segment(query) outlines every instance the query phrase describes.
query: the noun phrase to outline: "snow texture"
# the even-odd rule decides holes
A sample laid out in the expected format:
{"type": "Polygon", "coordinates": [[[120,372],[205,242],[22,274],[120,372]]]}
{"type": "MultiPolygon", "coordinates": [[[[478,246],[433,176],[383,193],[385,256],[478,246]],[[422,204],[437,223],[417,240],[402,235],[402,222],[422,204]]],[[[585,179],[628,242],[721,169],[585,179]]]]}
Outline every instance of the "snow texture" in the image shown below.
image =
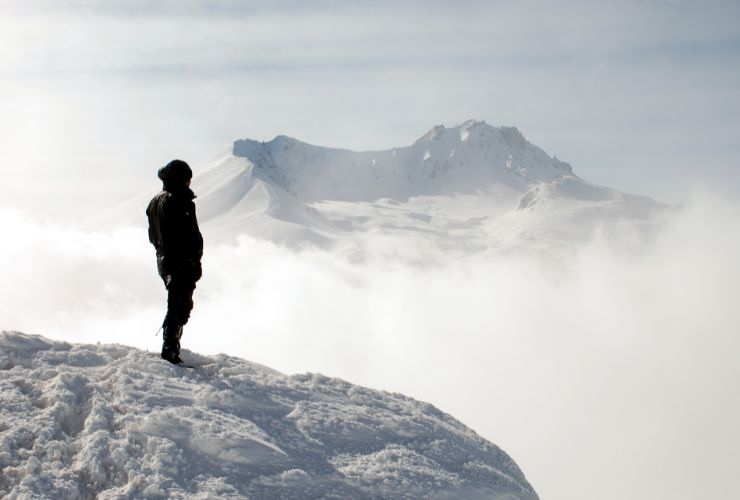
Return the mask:
{"type": "MultiPolygon", "coordinates": [[[[532,144],[515,127],[493,127],[481,121],[471,120],[451,129],[438,124],[410,146],[381,151],[358,152],[312,145],[281,135],[266,143],[247,139],[235,141],[231,150],[195,168],[193,183],[200,220],[209,242],[232,241],[243,233],[295,248],[309,245],[358,254],[379,236],[393,238],[415,235],[465,253],[498,249],[550,250],[554,247],[578,244],[604,228],[619,233],[627,227],[639,229],[657,222],[668,207],[656,201],[592,185],[575,175],[571,167],[532,144]]],[[[141,210],[153,193],[149,193],[104,216],[100,226],[107,227],[128,223],[144,224],[141,210]]]]}
{"type": "Polygon", "coordinates": [[[13,332],[1,332],[0,341],[0,498],[298,498],[448,498],[537,499],[536,494],[514,462],[503,451],[433,406],[402,396],[361,387],[317,374],[287,376],[260,365],[227,356],[207,357],[184,350],[184,358],[198,368],[188,369],[164,363],[155,354],[119,345],[74,345],[13,332]]]}

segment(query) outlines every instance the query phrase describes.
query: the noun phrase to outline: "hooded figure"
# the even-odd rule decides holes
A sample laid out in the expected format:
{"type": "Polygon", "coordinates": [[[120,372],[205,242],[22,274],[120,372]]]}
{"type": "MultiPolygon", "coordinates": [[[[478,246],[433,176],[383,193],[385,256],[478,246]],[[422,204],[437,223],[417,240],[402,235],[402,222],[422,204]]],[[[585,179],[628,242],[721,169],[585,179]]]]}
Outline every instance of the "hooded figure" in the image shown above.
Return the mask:
{"type": "Polygon", "coordinates": [[[156,249],[158,271],[164,282],[168,292],[167,311],[163,324],[163,344],[161,357],[172,363],[181,364],[180,351],[180,341],[183,327],[188,321],[193,305],[192,297],[197,282],[202,276],[201,261],[203,250],[203,241],[197,222],[194,202],[195,194],[189,189],[192,171],[187,163],[181,160],[174,160],[158,170],[158,177],[163,181],[163,190],[151,200],[146,210],[149,223],[149,239],[156,249]]]}

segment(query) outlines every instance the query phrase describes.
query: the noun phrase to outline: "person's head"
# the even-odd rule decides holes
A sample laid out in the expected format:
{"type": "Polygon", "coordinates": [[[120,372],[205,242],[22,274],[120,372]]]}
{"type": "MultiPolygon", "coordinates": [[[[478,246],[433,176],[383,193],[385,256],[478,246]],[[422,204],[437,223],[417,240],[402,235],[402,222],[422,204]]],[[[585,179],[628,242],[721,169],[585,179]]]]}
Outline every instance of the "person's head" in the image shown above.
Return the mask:
{"type": "Polygon", "coordinates": [[[190,185],[190,181],[192,177],[192,171],[187,162],[177,159],[171,161],[165,166],[159,169],[158,176],[163,182],[165,189],[172,189],[180,187],[186,187],[190,185]]]}

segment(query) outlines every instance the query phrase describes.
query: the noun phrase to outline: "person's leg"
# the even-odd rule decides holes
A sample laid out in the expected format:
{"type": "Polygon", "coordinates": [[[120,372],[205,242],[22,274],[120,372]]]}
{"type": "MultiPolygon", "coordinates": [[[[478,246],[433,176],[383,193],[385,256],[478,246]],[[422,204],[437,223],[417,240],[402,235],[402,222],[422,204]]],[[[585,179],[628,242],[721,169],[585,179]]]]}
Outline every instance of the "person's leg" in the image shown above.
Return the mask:
{"type": "Polygon", "coordinates": [[[183,326],[188,322],[193,306],[193,296],[195,285],[191,280],[185,280],[174,275],[167,289],[168,291],[168,307],[163,326],[183,326]]]}
{"type": "Polygon", "coordinates": [[[168,308],[163,327],[163,345],[161,357],[171,362],[176,363],[182,362],[179,356],[180,348],[180,341],[183,326],[187,323],[193,306],[193,302],[192,298],[195,287],[195,283],[189,280],[184,280],[174,275],[168,286],[168,308]]]}
{"type": "Polygon", "coordinates": [[[179,355],[180,350],[179,339],[183,327],[171,326],[163,326],[163,342],[161,354],[161,358],[172,363],[179,364],[183,362],[179,355]]]}

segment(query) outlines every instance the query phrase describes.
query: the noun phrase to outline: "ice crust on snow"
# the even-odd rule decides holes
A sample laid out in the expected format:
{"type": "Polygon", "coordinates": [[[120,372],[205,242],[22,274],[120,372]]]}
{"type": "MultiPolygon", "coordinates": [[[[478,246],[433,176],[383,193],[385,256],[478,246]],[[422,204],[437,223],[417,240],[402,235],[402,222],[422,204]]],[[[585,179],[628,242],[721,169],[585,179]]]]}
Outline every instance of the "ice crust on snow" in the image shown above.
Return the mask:
{"type": "Polygon", "coordinates": [[[1,332],[0,337],[0,498],[478,498],[537,499],[536,493],[507,454],[435,407],[400,395],[368,389],[316,374],[287,376],[260,365],[223,355],[208,357],[185,351],[184,357],[199,368],[192,370],[166,364],[154,354],[119,345],[75,345],[14,332],[1,332]]]}

